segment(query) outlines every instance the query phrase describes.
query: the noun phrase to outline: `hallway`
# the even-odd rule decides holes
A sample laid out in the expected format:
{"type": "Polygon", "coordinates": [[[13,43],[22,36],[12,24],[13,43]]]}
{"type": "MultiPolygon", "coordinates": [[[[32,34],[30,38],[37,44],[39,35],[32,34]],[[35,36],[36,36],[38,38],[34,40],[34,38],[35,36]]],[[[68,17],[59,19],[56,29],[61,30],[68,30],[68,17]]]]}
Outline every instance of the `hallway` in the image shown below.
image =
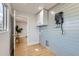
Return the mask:
{"type": "Polygon", "coordinates": [[[55,54],[47,49],[47,48],[44,47],[39,44],[34,45],[30,46],[27,46],[27,43],[26,38],[21,38],[20,41],[20,43],[16,43],[15,56],[55,56],[55,54]]]}

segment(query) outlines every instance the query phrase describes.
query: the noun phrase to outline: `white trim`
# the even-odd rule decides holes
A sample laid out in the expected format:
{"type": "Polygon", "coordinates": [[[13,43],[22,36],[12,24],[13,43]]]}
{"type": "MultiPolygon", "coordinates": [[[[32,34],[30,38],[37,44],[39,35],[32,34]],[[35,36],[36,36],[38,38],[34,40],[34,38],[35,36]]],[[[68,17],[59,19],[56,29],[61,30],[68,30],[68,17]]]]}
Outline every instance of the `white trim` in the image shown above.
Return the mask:
{"type": "Polygon", "coordinates": [[[7,24],[7,29],[5,30],[0,31],[0,33],[4,33],[9,31],[9,21],[10,17],[9,19],[10,12],[9,14],[9,8],[7,8],[7,22],[6,20],[7,24]]]}

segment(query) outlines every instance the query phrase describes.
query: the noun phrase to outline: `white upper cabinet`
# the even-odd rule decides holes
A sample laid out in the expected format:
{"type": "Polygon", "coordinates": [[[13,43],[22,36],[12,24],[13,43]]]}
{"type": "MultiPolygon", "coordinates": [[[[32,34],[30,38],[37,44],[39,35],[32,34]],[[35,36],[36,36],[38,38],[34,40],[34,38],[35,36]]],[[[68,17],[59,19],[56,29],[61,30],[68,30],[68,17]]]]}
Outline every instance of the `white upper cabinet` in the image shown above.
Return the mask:
{"type": "Polygon", "coordinates": [[[44,9],[40,11],[37,15],[37,26],[42,26],[47,25],[47,10],[44,9]]]}

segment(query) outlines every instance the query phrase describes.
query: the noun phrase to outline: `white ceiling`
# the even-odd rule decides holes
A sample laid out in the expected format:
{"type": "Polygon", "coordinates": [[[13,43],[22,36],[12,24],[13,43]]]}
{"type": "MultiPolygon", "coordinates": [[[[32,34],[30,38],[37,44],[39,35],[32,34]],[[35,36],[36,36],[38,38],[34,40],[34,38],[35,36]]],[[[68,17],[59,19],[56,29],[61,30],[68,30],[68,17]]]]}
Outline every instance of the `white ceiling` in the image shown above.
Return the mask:
{"type": "Polygon", "coordinates": [[[38,7],[42,7],[48,10],[50,8],[54,6],[55,5],[57,4],[55,3],[13,3],[11,4],[13,9],[15,9],[17,13],[21,13],[30,14],[36,14],[38,11],[39,13],[39,11],[38,7]]]}
{"type": "Polygon", "coordinates": [[[20,15],[22,16],[16,16],[16,22],[27,23],[27,17],[20,15]]]}

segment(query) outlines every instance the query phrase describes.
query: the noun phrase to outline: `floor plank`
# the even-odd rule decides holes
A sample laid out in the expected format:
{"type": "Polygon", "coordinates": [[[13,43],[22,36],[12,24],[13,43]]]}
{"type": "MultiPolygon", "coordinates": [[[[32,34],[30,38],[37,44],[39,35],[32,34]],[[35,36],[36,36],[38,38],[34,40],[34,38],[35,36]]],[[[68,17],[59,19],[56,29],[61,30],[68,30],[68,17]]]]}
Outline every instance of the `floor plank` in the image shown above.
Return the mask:
{"type": "Polygon", "coordinates": [[[25,38],[21,38],[19,43],[16,43],[15,54],[15,56],[55,56],[55,54],[46,48],[39,44],[34,45],[30,46],[27,46],[27,39],[25,38]]]}

